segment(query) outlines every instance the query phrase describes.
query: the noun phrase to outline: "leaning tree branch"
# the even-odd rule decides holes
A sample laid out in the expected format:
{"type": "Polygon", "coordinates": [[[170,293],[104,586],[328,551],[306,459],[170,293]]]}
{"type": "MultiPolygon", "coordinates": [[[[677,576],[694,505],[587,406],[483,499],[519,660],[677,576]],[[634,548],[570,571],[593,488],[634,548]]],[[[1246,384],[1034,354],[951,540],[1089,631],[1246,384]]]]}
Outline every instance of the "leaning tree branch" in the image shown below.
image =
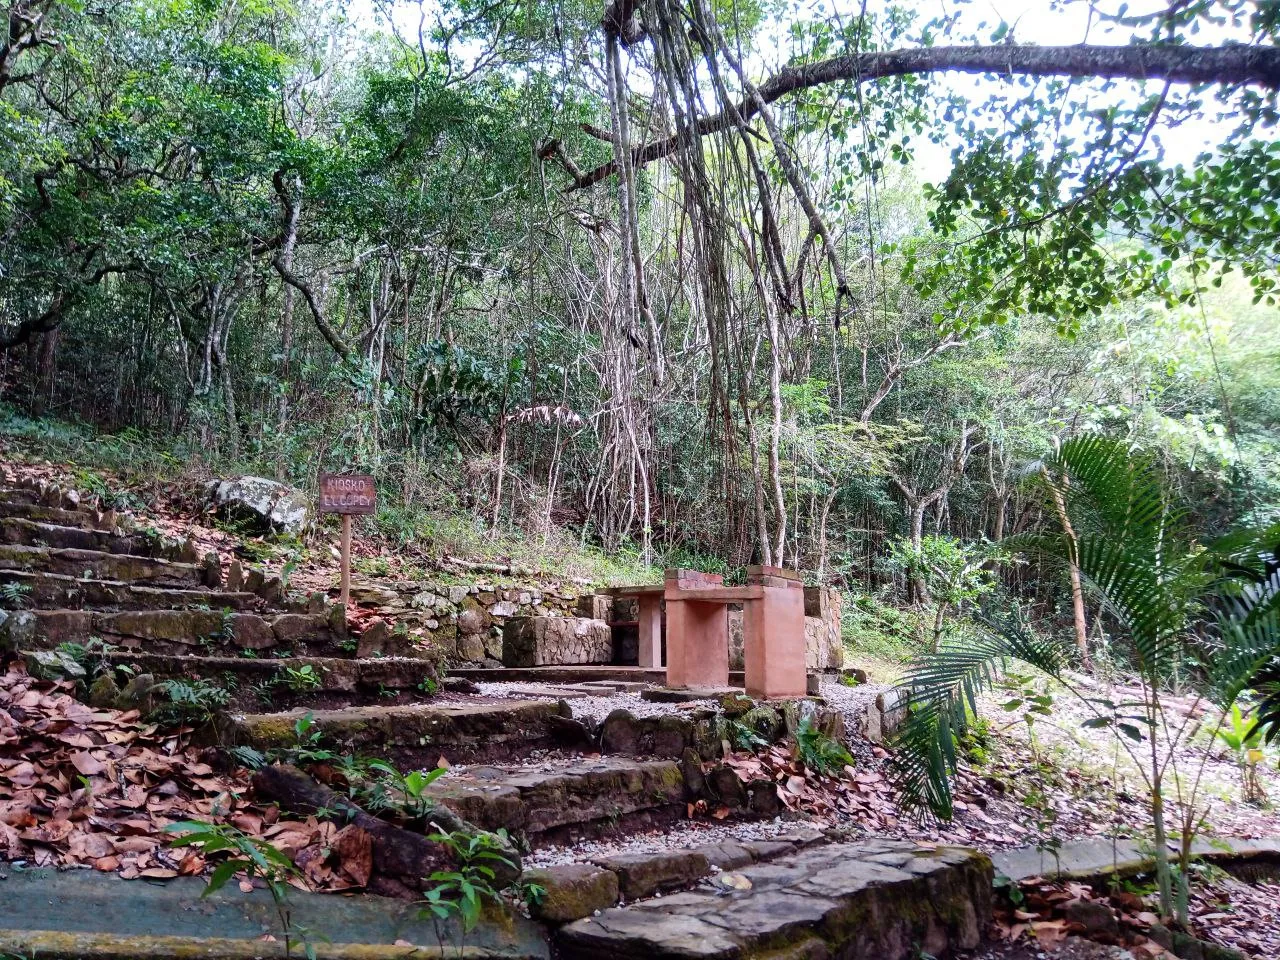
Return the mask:
{"type": "MultiPolygon", "coordinates": [[[[839,82],[871,80],[895,76],[947,72],[1110,79],[1161,80],[1171,84],[1252,85],[1274,91],[1280,87],[1280,47],[1235,45],[1210,47],[1165,43],[1118,46],[1083,44],[1068,46],[1033,46],[1012,44],[923,48],[846,55],[799,66],[786,66],[757,88],[758,98],[747,98],[734,108],[701,118],[695,128],[699,137],[720,132],[733,126],[735,112],[744,119],[756,115],[760,102],[768,104],[797,91],[839,82]]],[[[640,166],[669,155],[680,148],[680,135],[633,148],[633,164],[640,166]]],[[[586,188],[617,173],[616,159],[577,176],[568,191],[586,188]]]]}
{"type": "Polygon", "coordinates": [[[285,182],[283,170],[277,170],[273,176],[273,183],[285,215],[285,224],[282,233],[283,240],[272,259],[272,266],[284,282],[299,291],[308,305],[315,325],[323,337],[344,361],[350,358],[351,348],[326,320],[310,285],[291,270],[288,261],[292,258],[285,255],[291,252],[296,241],[300,214],[300,205],[285,182]]]}

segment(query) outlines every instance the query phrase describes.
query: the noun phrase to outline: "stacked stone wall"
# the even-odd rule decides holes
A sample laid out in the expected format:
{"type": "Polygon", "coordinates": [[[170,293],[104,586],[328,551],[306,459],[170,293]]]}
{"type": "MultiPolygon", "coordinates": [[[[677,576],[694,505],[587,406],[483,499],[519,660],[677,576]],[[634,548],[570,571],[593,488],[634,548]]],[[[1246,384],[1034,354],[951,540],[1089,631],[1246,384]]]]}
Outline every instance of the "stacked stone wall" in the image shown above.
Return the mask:
{"type": "Polygon", "coordinates": [[[379,605],[379,614],[395,619],[396,623],[421,631],[421,636],[455,665],[502,665],[503,627],[509,619],[531,617],[578,617],[581,603],[591,597],[590,589],[564,586],[538,588],[481,583],[456,585],[410,582],[401,583],[352,585],[353,602],[379,605]]]}

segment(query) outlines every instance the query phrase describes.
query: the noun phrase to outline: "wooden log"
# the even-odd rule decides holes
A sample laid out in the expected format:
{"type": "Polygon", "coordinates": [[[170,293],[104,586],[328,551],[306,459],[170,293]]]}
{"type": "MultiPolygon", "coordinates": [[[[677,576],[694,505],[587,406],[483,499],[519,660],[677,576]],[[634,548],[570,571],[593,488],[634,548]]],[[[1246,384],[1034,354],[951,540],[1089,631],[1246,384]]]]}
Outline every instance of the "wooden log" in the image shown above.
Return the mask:
{"type": "MultiPolygon", "coordinates": [[[[278,803],[282,809],[298,814],[319,816],[341,826],[352,824],[367,832],[372,840],[373,864],[375,872],[398,880],[416,889],[422,889],[426,878],[435,872],[457,869],[456,859],[448,848],[430,840],[423,834],[404,829],[370,814],[346,797],[319,783],[293,765],[278,764],[258,770],[252,778],[253,789],[259,797],[278,803]]],[[[521,868],[519,855],[508,841],[502,853],[510,862],[510,867],[497,860],[485,860],[482,865],[496,871],[492,886],[501,889],[519,877],[521,868]]],[[[444,808],[437,806],[426,819],[444,833],[460,832],[474,835],[483,831],[444,808]]]]}

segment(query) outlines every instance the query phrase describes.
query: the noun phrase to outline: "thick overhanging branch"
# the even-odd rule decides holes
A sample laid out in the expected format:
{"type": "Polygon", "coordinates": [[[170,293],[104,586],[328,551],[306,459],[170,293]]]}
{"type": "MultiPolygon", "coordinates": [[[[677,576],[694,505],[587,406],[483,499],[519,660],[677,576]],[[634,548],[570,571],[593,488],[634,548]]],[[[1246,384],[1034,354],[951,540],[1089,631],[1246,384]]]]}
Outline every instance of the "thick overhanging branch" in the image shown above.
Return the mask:
{"type": "MultiPolygon", "coordinates": [[[[1005,45],[925,48],[846,55],[799,66],[786,66],[758,88],[759,99],[747,98],[734,109],[743,119],[756,115],[759,101],[768,104],[797,91],[833,83],[870,80],[895,76],[946,72],[1111,79],[1158,80],[1173,84],[1233,86],[1250,85],[1272,90],[1280,89],[1280,47],[1235,45],[1212,47],[1156,43],[1119,46],[1092,45],[1052,46],[1005,45]]],[[[681,146],[678,136],[633,148],[633,163],[639,166],[669,155],[681,146]]],[[[697,132],[700,137],[726,130],[734,124],[734,110],[725,110],[698,120],[697,132]]],[[[569,191],[586,188],[617,173],[616,161],[610,161],[575,177],[569,191]]]]}

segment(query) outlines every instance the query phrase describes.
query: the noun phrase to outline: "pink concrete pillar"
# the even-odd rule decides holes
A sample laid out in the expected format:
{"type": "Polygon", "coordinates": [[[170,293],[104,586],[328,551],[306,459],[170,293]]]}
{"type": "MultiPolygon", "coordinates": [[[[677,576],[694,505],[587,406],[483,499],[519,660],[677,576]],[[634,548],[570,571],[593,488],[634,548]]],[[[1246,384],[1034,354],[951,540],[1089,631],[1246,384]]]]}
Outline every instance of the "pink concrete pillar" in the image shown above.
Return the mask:
{"type": "MultiPolygon", "coordinates": [[[[667,668],[667,685],[673,687],[706,688],[723,688],[728,686],[728,628],[727,607],[724,603],[679,600],[668,597],[666,602],[668,659],[667,668]]],[[[802,655],[802,688],[803,684],[803,659],[802,655]]]]}
{"type": "Polygon", "coordinates": [[[638,652],[638,667],[657,668],[663,666],[662,645],[662,597],[657,594],[641,594],[638,598],[638,631],[639,635],[638,652]]]}
{"type": "Polygon", "coordinates": [[[804,601],[803,590],[796,587],[763,586],[763,596],[759,599],[750,599],[744,602],[744,646],[745,686],[748,696],[768,698],[806,697],[806,675],[804,601]]]}

